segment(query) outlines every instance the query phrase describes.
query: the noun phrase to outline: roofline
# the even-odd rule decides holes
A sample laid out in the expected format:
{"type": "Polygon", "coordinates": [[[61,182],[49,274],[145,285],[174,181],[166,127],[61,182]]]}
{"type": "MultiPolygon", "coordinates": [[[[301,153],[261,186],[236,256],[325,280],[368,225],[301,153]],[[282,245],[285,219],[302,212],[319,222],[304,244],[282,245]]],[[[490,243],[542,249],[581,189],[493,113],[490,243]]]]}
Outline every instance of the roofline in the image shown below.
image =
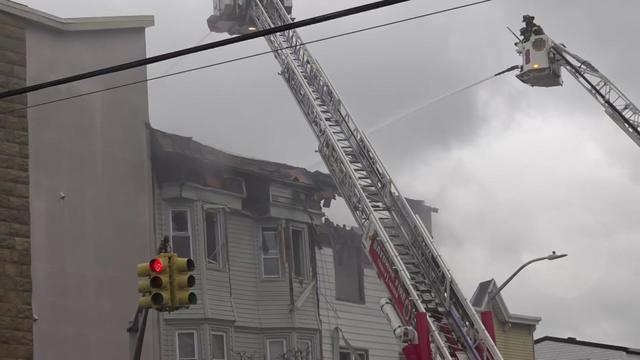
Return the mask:
{"type": "Polygon", "coordinates": [[[524,315],[520,314],[510,313],[509,316],[509,321],[513,323],[523,324],[530,325],[538,325],[542,318],[537,316],[524,315]]]}
{"type": "Polygon", "coordinates": [[[614,345],[585,341],[579,340],[575,338],[567,337],[569,338],[562,338],[550,336],[545,336],[534,340],[534,344],[538,344],[546,341],[550,341],[568,344],[593,347],[611,350],[621,351],[627,353],[627,354],[640,355],[640,349],[614,345]]]}
{"type": "Polygon", "coordinates": [[[25,19],[61,30],[68,31],[104,30],[117,29],[140,28],[150,27],[154,25],[154,17],[151,15],[129,16],[93,17],[71,18],[61,18],[32,8],[28,6],[7,0],[0,0],[0,11],[6,12],[25,19]]]}

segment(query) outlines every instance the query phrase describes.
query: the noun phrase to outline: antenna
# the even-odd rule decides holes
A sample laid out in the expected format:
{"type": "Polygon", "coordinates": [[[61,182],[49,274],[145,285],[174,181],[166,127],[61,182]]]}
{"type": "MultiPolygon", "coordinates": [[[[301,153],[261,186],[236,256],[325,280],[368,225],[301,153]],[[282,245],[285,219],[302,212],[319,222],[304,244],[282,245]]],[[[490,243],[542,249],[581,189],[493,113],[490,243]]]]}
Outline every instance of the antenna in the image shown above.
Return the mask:
{"type": "Polygon", "coordinates": [[[514,35],[514,38],[515,36],[517,40],[518,38],[518,42],[522,42],[522,39],[517,35],[516,34],[511,28],[507,26],[506,28],[514,35]]]}

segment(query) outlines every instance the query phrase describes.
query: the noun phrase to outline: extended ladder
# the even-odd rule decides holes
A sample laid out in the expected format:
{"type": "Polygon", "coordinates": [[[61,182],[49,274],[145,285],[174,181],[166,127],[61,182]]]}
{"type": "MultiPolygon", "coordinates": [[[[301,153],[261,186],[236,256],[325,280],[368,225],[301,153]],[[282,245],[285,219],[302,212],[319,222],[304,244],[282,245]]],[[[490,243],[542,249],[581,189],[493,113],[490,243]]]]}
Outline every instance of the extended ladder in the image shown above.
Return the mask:
{"type": "MultiPolygon", "coordinates": [[[[418,314],[427,312],[428,338],[435,359],[503,359],[474,310],[458,286],[424,226],[412,211],[399,191],[366,137],[356,124],[317,61],[313,58],[295,30],[265,37],[282,68],[281,75],[289,87],[319,142],[319,152],[356,220],[364,232],[363,243],[391,295],[394,305],[404,324],[415,328],[418,314]]],[[[292,22],[280,0],[255,0],[249,3],[249,13],[259,30],[292,22]]]]}

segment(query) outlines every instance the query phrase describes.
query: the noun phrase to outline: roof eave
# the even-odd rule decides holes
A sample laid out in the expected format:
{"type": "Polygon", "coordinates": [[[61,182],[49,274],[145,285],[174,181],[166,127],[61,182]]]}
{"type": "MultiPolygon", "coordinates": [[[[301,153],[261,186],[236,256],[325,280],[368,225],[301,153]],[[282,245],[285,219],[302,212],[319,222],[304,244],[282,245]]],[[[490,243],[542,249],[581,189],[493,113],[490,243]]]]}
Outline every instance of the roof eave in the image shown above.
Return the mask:
{"type": "Polygon", "coordinates": [[[65,31],[111,30],[115,29],[144,28],[154,26],[154,17],[151,15],[129,16],[97,17],[69,18],[61,18],[32,8],[21,4],[6,0],[0,0],[0,10],[7,13],[44,25],[65,31]]]}

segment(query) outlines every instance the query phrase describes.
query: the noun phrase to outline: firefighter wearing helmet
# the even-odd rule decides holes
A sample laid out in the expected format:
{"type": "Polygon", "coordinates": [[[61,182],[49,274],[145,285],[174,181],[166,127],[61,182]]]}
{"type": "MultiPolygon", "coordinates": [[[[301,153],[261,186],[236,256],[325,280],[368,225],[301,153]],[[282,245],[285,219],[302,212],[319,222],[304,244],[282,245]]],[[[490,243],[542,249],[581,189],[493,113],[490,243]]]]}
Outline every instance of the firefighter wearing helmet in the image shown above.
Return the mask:
{"type": "Polygon", "coordinates": [[[522,21],[526,26],[520,29],[520,35],[523,37],[522,42],[525,43],[529,41],[532,35],[543,35],[544,33],[543,29],[538,25],[534,21],[535,17],[530,15],[524,15],[522,21]]]}

